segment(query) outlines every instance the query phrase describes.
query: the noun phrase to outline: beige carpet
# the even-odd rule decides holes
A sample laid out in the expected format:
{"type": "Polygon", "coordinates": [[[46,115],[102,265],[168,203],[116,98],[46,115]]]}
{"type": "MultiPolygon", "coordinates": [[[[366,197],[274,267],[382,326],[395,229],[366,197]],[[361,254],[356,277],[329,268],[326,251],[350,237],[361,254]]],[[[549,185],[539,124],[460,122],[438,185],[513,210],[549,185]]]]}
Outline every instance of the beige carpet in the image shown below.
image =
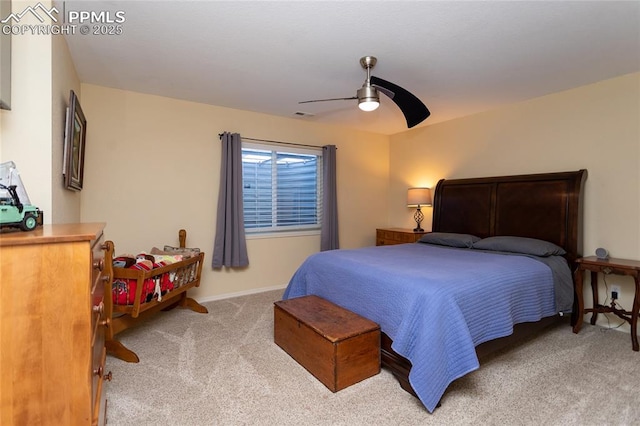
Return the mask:
{"type": "Polygon", "coordinates": [[[140,356],[140,364],[131,364],[112,357],[107,359],[107,370],[113,371],[113,381],[107,385],[108,425],[373,425],[382,424],[405,425],[469,425],[474,424],[507,425],[623,425],[640,424],[640,354],[632,351],[629,334],[587,325],[577,336],[566,326],[556,327],[536,338],[491,358],[480,369],[454,382],[446,392],[440,408],[430,415],[418,400],[403,391],[392,376],[384,370],[380,374],[334,394],[273,343],[273,302],[280,299],[281,291],[270,292],[207,303],[210,314],[200,314],[180,309],[160,314],[148,322],[119,335],[120,340],[140,356]]]}

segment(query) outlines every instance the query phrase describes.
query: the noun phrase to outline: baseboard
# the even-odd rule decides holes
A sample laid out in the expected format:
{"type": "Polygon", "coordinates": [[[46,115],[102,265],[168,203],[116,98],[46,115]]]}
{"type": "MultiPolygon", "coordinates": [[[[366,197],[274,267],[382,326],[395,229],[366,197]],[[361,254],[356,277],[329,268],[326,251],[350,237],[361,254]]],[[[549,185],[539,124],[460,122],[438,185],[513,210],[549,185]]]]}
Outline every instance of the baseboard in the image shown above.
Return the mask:
{"type": "Polygon", "coordinates": [[[221,294],[222,295],[209,296],[200,298],[196,298],[198,303],[204,303],[214,301],[227,299],[255,294],[271,291],[278,290],[284,290],[286,287],[286,285],[279,286],[265,287],[261,288],[248,290],[238,292],[221,294]]]}

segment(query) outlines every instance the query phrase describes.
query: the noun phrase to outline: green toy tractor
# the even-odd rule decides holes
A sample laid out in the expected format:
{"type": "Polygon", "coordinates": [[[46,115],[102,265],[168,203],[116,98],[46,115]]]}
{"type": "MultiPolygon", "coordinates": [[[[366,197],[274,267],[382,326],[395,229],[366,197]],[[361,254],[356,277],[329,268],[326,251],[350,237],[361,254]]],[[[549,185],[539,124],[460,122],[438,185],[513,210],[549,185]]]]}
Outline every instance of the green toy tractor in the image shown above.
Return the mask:
{"type": "Polygon", "coordinates": [[[43,214],[38,207],[31,205],[14,163],[8,162],[0,164],[0,228],[9,227],[17,227],[25,231],[30,231],[43,224],[43,214]]]}

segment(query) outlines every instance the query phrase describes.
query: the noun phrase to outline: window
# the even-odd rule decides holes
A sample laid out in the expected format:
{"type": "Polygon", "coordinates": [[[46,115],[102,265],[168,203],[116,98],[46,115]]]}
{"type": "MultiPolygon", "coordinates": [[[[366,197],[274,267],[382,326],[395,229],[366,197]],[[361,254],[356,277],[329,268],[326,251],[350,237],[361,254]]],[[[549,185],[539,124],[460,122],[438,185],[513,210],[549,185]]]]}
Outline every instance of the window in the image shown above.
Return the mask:
{"type": "Polygon", "coordinates": [[[321,221],[322,179],[322,149],[309,149],[293,148],[263,144],[242,143],[244,225],[246,233],[255,233],[308,230],[319,230],[321,221]]]}

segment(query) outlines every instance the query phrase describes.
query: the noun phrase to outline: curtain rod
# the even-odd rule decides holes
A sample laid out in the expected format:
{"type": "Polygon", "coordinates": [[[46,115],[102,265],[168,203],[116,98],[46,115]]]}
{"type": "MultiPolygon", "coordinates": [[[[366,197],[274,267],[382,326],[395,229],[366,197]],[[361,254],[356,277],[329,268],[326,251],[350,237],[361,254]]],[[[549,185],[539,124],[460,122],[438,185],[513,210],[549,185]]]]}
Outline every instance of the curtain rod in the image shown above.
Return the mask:
{"type": "MultiPolygon", "coordinates": [[[[281,144],[288,145],[305,147],[316,148],[322,148],[322,146],[311,145],[296,143],[287,142],[279,141],[264,139],[259,139],[241,136],[241,139],[246,140],[250,140],[252,141],[263,142],[281,144]]],[[[219,136],[220,139],[223,135],[221,132],[219,136]]]]}

